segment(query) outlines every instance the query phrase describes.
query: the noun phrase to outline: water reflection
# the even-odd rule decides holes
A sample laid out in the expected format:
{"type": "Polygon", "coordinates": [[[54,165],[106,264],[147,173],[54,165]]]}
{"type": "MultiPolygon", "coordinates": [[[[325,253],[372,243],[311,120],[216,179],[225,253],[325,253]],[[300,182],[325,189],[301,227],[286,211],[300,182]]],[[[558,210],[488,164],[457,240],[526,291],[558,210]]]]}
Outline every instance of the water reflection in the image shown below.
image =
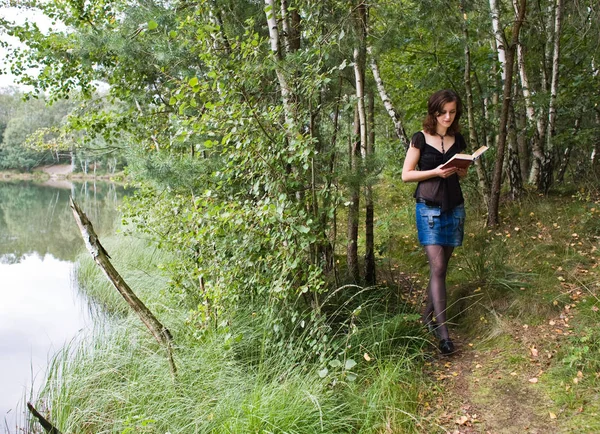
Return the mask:
{"type": "Polygon", "coordinates": [[[123,189],[111,184],[68,184],[68,188],[57,188],[25,182],[11,183],[0,183],[0,430],[15,432],[15,421],[23,418],[14,413],[16,408],[23,409],[22,398],[32,387],[32,379],[36,379],[36,386],[41,383],[49,358],[85,326],[89,311],[85,300],[79,296],[72,277],[75,257],[85,249],[68,203],[71,193],[90,218],[100,236],[112,234],[119,219],[117,208],[123,189]]]}
{"type": "Polygon", "coordinates": [[[41,255],[49,254],[59,259],[73,261],[83,245],[78,229],[74,221],[68,202],[71,193],[91,220],[98,234],[104,234],[111,231],[118,216],[117,205],[119,198],[123,195],[124,189],[108,183],[90,185],[89,183],[73,184],[71,189],[60,189],[28,182],[0,183],[0,263],[18,263],[23,256],[35,252],[41,255]]]}

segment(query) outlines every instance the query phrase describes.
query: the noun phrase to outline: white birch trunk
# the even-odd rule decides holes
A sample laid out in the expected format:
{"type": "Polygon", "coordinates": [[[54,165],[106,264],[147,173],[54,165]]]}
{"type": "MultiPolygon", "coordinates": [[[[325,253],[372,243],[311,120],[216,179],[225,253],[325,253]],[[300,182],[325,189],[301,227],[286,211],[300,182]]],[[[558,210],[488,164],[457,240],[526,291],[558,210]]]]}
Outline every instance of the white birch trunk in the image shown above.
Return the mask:
{"type": "MultiPolygon", "coordinates": [[[[274,55],[276,61],[278,62],[282,60],[282,56],[280,46],[280,38],[276,15],[275,2],[274,0],[265,0],[265,11],[268,27],[272,54],[274,55]]],[[[280,67],[276,67],[276,73],[281,91],[286,127],[291,134],[294,134],[295,128],[295,123],[293,113],[293,108],[291,103],[292,97],[292,92],[288,82],[283,72],[280,67]]]]}
{"type": "Polygon", "coordinates": [[[288,9],[287,0],[280,0],[281,15],[281,19],[284,38],[284,47],[286,52],[291,52],[290,47],[291,45],[289,40],[291,36],[291,30],[289,22],[288,9]]]}
{"type": "Polygon", "coordinates": [[[506,79],[506,73],[505,69],[506,61],[505,45],[504,36],[502,31],[500,27],[498,1],[496,0],[489,0],[490,8],[491,12],[492,26],[494,34],[496,44],[496,48],[499,62],[501,66],[501,75],[503,83],[506,79]]]}
{"type": "Polygon", "coordinates": [[[546,138],[547,142],[547,152],[552,152],[553,148],[553,138],[555,134],[556,112],[556,104],[558,89],[559,69],[560,47],[560,39],[562,23],[562,10],[563,0],[556,0],[554,31],[553,58],[549,108],[548,113],[548,121],[546,138]]]}
{"type": "Polygon", "coordinates": [[[379,95],[385,108],[393,122],[396,134],[405,148],[410,144],[404,128],[399,112],[396,110],[386,89],[380,74],[378,66],[372,52],[372,48],[367,46],[367,52],[369,55],[369,63],[379,95]]]}
{"type": "Polygon", "coordinates": [[[271,50],[275,55],[278,60],[281,59],[280,48],[279,35],[279,31],[276,17],[274,0],[265,0],[265,11],[269,32],[271,50]]]}
{"type": "Polygon", "coordinates": [[[354,66],[355,78],[356,92],[360,129],[360,142],[361,154],[364,158],[366,150],[367,135],[366,115],[364,93],[364,70],[362,67],[364,64],[364,60],[360,48],[354,48],[354,66]]]}

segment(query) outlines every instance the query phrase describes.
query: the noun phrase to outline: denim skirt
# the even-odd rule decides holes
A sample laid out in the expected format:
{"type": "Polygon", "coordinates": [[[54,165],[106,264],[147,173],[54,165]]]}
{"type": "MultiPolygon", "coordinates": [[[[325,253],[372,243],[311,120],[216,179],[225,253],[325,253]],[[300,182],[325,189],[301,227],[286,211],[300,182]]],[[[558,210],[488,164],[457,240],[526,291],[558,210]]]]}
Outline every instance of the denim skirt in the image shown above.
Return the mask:
{"type": "Polygon", "coordinates": [[[419,241],[421,245],[461,246],[463,241],[464,234],[465,210],[464,205],[461,204],[450,210],[442,212],[440,207],[432,206],[418,202],[416,205],[416,221],[419,241]]]}

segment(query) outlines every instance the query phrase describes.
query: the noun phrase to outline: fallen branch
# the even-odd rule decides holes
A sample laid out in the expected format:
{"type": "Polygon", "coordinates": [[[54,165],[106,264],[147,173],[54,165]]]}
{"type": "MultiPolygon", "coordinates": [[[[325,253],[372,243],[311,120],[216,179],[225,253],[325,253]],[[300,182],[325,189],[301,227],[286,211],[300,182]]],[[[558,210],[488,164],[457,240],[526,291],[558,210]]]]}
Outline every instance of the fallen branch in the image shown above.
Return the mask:
{"type": "Polygon", "coordinates": [[[62,434],[59,430],[35,409],[33,405],[29,402],[27,402],[27,408],[31,413],[39,422],[42,427],[47,433],[52,434],[62,434]]]}
{"type": "Polygon", "coordinates": [[[166,349],[169,363],[173,376],[176,376],[176,366],[173,357],[172,341],[173,339],[170,332],[153,314],[136,295],[116,270],[110,261],[110,257],[100,242],[95,232],[92,224],[84,213],[71,197],[70,203],[74,216],[87,248],[94,260],[100,267],[110,281],[127,302],[138,315],[157,341],[166,349]]]}

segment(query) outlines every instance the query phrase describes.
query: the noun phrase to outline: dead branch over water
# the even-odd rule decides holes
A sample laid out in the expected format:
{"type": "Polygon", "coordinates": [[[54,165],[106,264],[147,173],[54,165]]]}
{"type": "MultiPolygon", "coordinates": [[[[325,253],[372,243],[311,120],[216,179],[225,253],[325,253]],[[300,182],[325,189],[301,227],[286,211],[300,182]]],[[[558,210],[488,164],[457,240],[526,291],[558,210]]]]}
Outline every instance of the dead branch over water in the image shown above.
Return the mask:
{"type": "Polygon", "coordinates": [[[177,371],[173,356],[173,339],[170,332],[154,315],[136,295],[110,262],[110,257],[100,242],[92,224],[71,196],[70,205],[86,246],[93,258],[113,285],[136,313],[152,334],[157,341],[166,349],[169,363],[172,375],[175,377],[177,371]]]}

